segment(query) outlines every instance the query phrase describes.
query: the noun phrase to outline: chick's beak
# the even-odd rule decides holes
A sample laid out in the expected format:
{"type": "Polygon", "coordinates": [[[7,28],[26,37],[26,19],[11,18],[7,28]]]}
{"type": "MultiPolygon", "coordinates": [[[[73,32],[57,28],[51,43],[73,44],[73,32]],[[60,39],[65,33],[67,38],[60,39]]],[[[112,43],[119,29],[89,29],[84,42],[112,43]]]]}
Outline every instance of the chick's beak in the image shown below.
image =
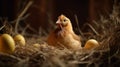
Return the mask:
{"type": "Polygon", "coordinates": [[[60,20],[57,20],[56,24],[60,24],[61,23],[60,20]]]}
{"type": "Polygon", "coordinates": [[[62,28],[61,21],[59,19],[56,23],[56,24],[58,28],[62,28]]]}

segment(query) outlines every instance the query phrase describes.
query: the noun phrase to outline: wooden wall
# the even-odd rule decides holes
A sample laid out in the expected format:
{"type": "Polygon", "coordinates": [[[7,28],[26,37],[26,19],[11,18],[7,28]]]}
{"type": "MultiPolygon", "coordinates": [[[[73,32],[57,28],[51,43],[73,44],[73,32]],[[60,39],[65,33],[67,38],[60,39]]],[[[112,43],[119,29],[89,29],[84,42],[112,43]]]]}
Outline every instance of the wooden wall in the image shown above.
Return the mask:
{"type": "Polygon", "coordinates": [[[113,5],[113,0],[89,0],[89,14],[90,20],[89,18],[90,21],[99,19],[99,15],[104,14],[102,15],[106,15],[110,13],[111,13],[113,5]]]}
{"type": "MultiPolygon", "coordinates": [[[[75,22],[74,24],[75,19],[74,15],[76,14],[78,17],[79,22],[80,26],[86,22],[87,21],[91,21],[95,19],[98,19],[99,18],[99,14],[102,13],[102,14],[106,14],[110,12],[111,12],[112,6],[114,0],[71,0],[73,1],[69,0],[33,0],[34,2],[33,4],[29,9],[27,13],[31,14],[30,15],[26,20],[26,22],[30,24],[31,26],[37,30],[40,28],[38,27],[42,27],[42,28],[47,30],[50,26],[51,26],[49,22],[50,22],[50,20],[54,22],[55,24],[55,22],[57,19],[57,18],[60,14],[64,14],[69,17],[72,21],[75,27],[75,22]]],[[[17,8],[19,8],[18,4],[21,3],[19,2],[24,0],[10,0],[12,1],[6,0],[1,0],[0,3],[1,4],[0,7],[1,11],[0,12],[0,17],[2,17],[6,16],[11,20],[15,19],[15,16],[17,16],[17,12],[18,13],[20,9],[17,8]]],[[[28,1],[30,0],[26,0],[24,1],[28,1]]],[[[23,3],[24,5],[24,2],[23,3]]]]}

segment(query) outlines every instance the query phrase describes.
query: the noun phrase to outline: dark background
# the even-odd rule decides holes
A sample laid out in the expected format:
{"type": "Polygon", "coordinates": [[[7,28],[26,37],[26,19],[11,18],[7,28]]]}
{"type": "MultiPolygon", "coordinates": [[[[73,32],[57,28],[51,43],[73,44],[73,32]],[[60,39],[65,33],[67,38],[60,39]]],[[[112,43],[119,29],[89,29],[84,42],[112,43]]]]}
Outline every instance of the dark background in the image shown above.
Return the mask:
{"type": "MultiPolygon", "coordinates": [[[[33,4],[29,9],[26,14],[28,13],[30,14],[26,20],[26,23],[28,23],[34,28],[37,30],[40,28],[38,27],[40,27],[46,30],[50,27],[51,28],[50,22],[51,20],[54,24],[56,21],[58,16],[62,14],[63,14],[70,18],[72,22],[73,26],[77,27],[76,26],[75,19],[75,15],[77,15],[79,23],[79,26],[82,27],[82,25],[86,22],[92,22],[90,21],[99,19],[99,14],[109,14],[111,12],[112,8],[112,7],[114,0],[33,0],[34,2],[33,4]]],[[[11,21],[15,20],[22,9],[29,0],[0,0],[0,17],[3,18],[8,18],[9,21],[11,21]]]]}

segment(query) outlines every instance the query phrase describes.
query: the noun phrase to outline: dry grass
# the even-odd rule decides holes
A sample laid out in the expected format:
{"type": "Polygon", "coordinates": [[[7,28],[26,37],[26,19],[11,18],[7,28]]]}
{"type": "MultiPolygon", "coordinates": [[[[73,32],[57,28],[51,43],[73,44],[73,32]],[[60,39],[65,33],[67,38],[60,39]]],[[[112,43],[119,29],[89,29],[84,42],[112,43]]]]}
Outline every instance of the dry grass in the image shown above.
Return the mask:
{"type": "MultiPolygon", "coordinates": [[[[119,52],[120,46],[120,12],[119,14],[120,7],[119,7],[116,5],[114,5],[113,10],[113,12],[106,17],[107,16],[101,16],[100,20],[94,21],[93,20],[93,24],[86,23],[84,27],[88,27],[88,32],[83,32],[79,29],[81,34],[83,38],[83,43],[89,39],[92,38],[94,38],[99,41],[101,46],[97,48],[94,50],[83,50],[73,51],[66,49],[60,50],[51,46],[50,46],[45,42],[46,36],[34,35],[28,34],[25,30],[30,28],[31,27],[27,24],[25,28],[22,27],[23,30],[24,28],[24,32],[22,32],[26,37],[27,42],[26,46],[19,46],[19,44],[16,44],[16,48],[13,54],[10,54],[0,53],[0,67],[119,67],[120,61],[120,50],[119,52]],[[37,46],[33,45],[36,43],[40,44],[37,46]]],[[[18,28],[12,31],[12,33],[6,29],[11,29],[10,27],[13,25],[9,24],[3,24],[3,25],[0,29],[1,32],[2,30],[2,33],[8,33],[12,35],[17,34],[19,30],[20,31],[21,31],[21,27],[18,27],[19,21],[20,23],[21,18],[24,18],[23,14],[25,13],[23,12],[22,11],[22,16],[18,17],[18,18],[15,22],[15,28],[18,28]]],[[[77,19],[77,15],[76,18],[76,22],[78,23],[77,19]]],[[[43,32],[42,30],[41,32],[43,32]]]]}

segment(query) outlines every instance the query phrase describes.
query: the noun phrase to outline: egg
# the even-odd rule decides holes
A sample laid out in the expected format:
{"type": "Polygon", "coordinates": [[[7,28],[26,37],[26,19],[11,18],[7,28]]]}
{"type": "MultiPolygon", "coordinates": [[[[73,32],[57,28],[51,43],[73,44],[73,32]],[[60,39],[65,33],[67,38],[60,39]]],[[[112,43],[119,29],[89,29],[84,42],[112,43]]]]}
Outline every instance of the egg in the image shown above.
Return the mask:
{"type": "Polygon", "coordinates": [[[24,37],[22,36],[24,35],[18,34],[14,36],[14,38],[15,42],[20,44],[21,46],[25,46],[26,42],[24,37]]]}
{"type": "Polygon", "coordinates": [[[40,44],[36,43],[32,45],[35,47],[40,47],[40,44]]]}
{"type": "Polygon", "coordinates": [[[8,34],[2,34],[0,37],[0,52],[6,53],[10,53],[14,52],[15,48],[15,43],[13,38],[8,34]]]}
{"type": "Polygon", "coordinates": [[[89,49],[87,50],[93,49],[99,46],[99,44],[97,40],[93,39],[89,39],[85,44],[86,45],[82,48],[87,49],[89,49]]]}

